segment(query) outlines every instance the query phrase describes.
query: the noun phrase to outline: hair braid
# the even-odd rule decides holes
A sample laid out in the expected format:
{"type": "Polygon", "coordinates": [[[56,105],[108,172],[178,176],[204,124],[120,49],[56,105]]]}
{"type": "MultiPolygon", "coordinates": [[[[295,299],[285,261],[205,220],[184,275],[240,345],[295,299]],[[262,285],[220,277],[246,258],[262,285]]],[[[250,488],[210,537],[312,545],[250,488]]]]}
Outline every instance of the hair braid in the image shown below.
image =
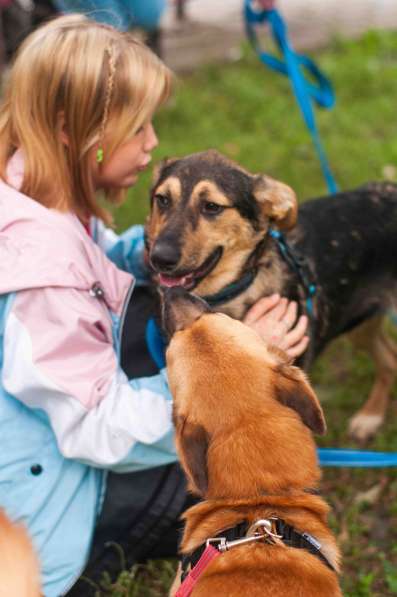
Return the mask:
{"type": "Polygon", "coordinates": [[[114,47],[111,41],[105,51],[108,56],[109,73],[106,90],[104,110],[99,133],[99,145],[96,157],[98,163],[103,162],[104,154],[102,144],[108,119],[110,106],[112,98],[116,68],[116,64],[114,47]]]}

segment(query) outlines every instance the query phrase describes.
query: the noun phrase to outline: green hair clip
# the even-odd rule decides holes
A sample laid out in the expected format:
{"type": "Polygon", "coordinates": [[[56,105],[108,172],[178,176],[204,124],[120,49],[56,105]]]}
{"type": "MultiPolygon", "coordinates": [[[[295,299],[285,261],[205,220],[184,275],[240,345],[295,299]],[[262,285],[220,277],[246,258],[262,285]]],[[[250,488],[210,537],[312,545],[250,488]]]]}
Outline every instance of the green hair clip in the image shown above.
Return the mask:
{"type": "Polygon", "coordinates": [[[101,163],[103,162],[104,154],[103,148],[101,147],[102,148],[98,148],[96,155],[96,159],[97,163],[101,163]]]}

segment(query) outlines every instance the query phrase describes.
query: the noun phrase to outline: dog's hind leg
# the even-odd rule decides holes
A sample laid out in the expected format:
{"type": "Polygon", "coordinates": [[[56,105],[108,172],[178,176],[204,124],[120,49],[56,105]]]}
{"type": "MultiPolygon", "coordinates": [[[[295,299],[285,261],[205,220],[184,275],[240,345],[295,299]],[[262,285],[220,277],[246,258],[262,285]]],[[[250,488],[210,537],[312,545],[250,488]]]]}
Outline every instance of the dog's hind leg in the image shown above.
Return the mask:
{"type": "Polygon", "coordinates": [[[373,437],[384,421],[393,385],[397,371],[397,346],[384,329],[384,321],[382,317],[377,317],[367,323],[351,335],[354,344],[361,349],[364,343],[375,361],[376,377],[368,399],[364,405],[351,419],[349,425],[349,434],[359,442],[364,442],[373,437]]]}

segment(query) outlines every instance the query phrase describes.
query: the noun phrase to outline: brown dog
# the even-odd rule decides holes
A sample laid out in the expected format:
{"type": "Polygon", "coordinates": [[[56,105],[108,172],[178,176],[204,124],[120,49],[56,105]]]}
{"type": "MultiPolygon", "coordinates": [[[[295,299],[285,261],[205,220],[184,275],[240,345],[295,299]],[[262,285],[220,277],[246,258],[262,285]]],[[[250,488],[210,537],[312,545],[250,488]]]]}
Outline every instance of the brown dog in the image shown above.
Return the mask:
{"type": "Polygon", "coordinates": [[[303,372],[290,364],[282,352],[265,346],[257,334],[242,323],[223,314],[211,313],[205,302],[179,288],[166,291],[164,302],[164,324],[172,338],[166,355],[170,387],[174,398],[174,418],[177,450],[192,492],[205,499],[184,513],[186,524],[181,550],[184,556],[191,554],[211,538],[230,535],[228,529],[246,529],[261,519],[258,534],[252,543],[236,545],[212,561],[200,577],[192,593],[193,597],[276,596],[335,597],[341,595],[337,575],[339,568],[339,553],[333,536],[327,525],[328,505],[315,493],[320,476],[312,433],[325,433],[325,423],[320,405],[303,372]],[[261,538],[267,525],[284,538],[261,538]]]}
{"type": "Polygon", "coordinates": [[[19,525],[14,525],[0,509],[0,597],[40,597],[40,578],[38,562],[25,529],[19,525]]]}

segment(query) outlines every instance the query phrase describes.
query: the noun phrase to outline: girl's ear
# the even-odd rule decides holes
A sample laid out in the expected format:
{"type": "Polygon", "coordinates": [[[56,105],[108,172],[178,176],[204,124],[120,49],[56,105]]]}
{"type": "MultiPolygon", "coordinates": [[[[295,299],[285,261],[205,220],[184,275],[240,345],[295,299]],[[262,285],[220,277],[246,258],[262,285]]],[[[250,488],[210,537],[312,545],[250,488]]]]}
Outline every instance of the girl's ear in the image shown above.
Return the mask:
{"type": "Polygon", "coordinates": [[[176,445],[181,464],[190,482],[190,489],[199,496],[204,497],[208,488],[207,454],[209,443],[209,436],[204,427],[198,424],[190,423],[187,418],[177,417],[174,422],[176,430],[176,445]]]}
{"type": "Polygon", "coordinates": [[[67,147],[69,146],[69,137],[66,131],[65,120],[65,116],[63,111],[61,111],[58,116],[58,129],[61,142],[67,147]]]}
{"type": "Polygon", "coordinates": [[[317,434],[322,435],[326,433],[326,423],[322,409],[317,397],[303,372],[297,367],[285,364],[277,366],[276,370],[275,379],[276,397],[280,403],[296,411],[300,416],[303,423],[313,432],[317,434]]]}

